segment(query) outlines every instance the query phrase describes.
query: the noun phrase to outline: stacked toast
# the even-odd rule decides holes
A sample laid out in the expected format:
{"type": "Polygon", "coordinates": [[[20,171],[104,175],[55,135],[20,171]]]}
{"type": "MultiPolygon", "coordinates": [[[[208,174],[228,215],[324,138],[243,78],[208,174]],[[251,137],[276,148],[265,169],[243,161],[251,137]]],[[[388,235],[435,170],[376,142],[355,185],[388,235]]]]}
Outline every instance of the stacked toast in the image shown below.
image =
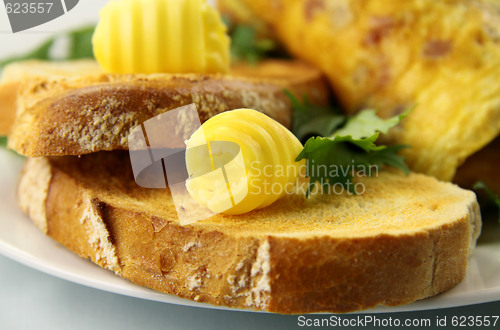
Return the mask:
{"type": "MultiPolygon", "coordinates": [[[[150,118],[184,105],[195,103],[202,122],[222,112],[240,108],[252,108],[269,116],[287,127],[291,125],[292,105],[283,90],[288,89],[299,98],[306,94],[313,104],[324,105],[328,102],[328,88],[321,73],[308,65],[293,61],[264,61],[255,68],[237,65],[229,75],[167,74],[141,75],[114,75],[88,71],[88,64],[71,63],[66,71],[55,74],[43,63],[23,64],[34,74],[27,76],[12,74],[3,78],[0,93],[7,88],[17,89],[15,120],[8,123],[9,147],[28,157],[20,179],[17,193],[19,205],[39,229],[75,253],[140,285],[200,302],[281,313],[348,312],[384,305],[391,306],[409,303],[448,290],[464,278],[469,258],[481,230],[481,218],[475,194],[427,176],[413,173],[407,176],[397,171],[385,171],[374,177],[359,177],[355,179],[366,187],[364,194],[313,194],[307,199],[298,184],[293,191],[268,207],[240,215],[217,215],[205,220],[184,226],[180,224],[169,189],[147,189],[136,185],[129,157],[127,137],[131,130],[150,118]]],[[[12,103],[2,101],[2,112],[12,112],[12,103]]]]}

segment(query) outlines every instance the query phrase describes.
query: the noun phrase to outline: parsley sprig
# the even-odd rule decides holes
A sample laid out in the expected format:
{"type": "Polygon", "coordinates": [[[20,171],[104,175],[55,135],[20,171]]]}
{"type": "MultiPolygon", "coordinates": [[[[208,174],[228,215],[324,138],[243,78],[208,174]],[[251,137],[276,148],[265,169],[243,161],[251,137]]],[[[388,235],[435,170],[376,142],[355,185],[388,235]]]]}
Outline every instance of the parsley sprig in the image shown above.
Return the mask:
{"type": "Polygon", "coordinates": [[[302,104],[289,90],[284,90],[285,93],[289,98],[292,104],[293,110],[293,124],[292,131],[297,138],[303,142],[306,137],[317,136],[328,136],[334,132],[339,127],[345,123],[346,119],[345,115],[335,109],[328,107],[324,107],[313,105],[309,102],[307,95],[304,95],[304,101],[302,104]]]}
{"type": "Polygon", "coordinates": [[[381,133],[385,134],[390,129],[395,126],[413,110],[409,109],[402,114],[388,119],[382,119],[377,116],[375,110],[367,109],[352,117],[346,117],[333,109],[311,106],[306,97],[302,104],[290,93],[286,91],[292,103],[294,110],[294,119],[293,132],[300,139],[312,135],[307,141],[302,151],[297,157],[296,161],[306,160],[307,176],[311,180],[306,195],[307,197],[317,182],[325,189],[336,184],[340,184],[352,194],[356,193],[352,181],[355,173],[362,170],[364,175],[371,175],[378,173],[378,169],[385,166],[389,166],[399,169],[409,175],[409,169],[403,157],[397,153],[408,146],[403,145],[387,146],[375,144],[381,133]],[[372,167],[376,167],[376,171],[371,171],[372,167]]]}
{"type": "Polygon", "coordinates": [[[256,65],[260,61],[269,57],[275,57],[275,55],[283,55],[281,54],[273,54],[280,50],[276,41],[259,33],[256,26],[232,22],[229,16],[223,16],[222,18],[228,29],[228,33],[231,39],[231,46],[230,48],[232,60],[241,61],[245,61],[252,65],[256,65]]]}
{"type": "Polygon", "coordinates": [[[4,66],[13,62],[19,61],[36,59],[41,60],[56,60],[51,55],[55,45],[60,38],[68,38],[68,48],[65,55],[60,60],[72,60],[88,58],[94,58],[93,54],[92,43],[91,41],[95,26],[87,26],[69,32],[65,34],[50,38],[34,50],[26,54],[5,59],[0,62],[0,68],[4,67],[4,66]]]}
{"type": "Polygon", "coordinates": [[[237,25],[231,33],[231,53],[232,59],[239,60],[244,60],[255,66],[260,60],[261,60],[267,57],[267,53],[275,49],[276,44],[273,40],[266,38],[257,38],[256,30],[253,27],[244,25],[237,25]]]}
{"type": "Polygon", "coordinates": [[[500,221],[500,197],[496,194],[482,181],[478,181],[473,185],[473,189],[476,190],[482,189],[486,192],[490,200],[490,201],[494,203],[498,209],[499,215],[499,223],[500,221]]]}

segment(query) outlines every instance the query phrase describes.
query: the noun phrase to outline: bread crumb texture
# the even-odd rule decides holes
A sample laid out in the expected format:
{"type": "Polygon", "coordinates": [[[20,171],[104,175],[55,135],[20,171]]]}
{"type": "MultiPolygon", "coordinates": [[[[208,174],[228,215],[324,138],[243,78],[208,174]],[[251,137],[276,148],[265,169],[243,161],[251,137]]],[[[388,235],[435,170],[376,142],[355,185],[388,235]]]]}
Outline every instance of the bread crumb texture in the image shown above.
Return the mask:
{"type": "Polygon", "coordinates": [[[46,210],[45,205],[52,174],[50,165],[46,158],[36,158],[27,162],[18,185],[17,197],[19,206],[23,212],[27,214],[39,229],[46,234],[47,232],[46,210]]]}

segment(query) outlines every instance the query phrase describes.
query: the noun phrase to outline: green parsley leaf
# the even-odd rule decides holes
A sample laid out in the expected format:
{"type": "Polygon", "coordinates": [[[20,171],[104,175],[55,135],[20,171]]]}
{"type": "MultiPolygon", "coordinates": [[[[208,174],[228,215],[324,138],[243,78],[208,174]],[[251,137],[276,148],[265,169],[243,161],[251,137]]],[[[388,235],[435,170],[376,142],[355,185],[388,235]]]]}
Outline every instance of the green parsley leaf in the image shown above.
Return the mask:
{"type": "Polygon", "coordinates": [[[476,190],[482,189],[482,190],[486,191],[487,194],[490,200],[497,206],[499,213],[499,223],[500,221],[500,197],[496,194],[482,181],[478,181],[473,185],[473,189],[476,190]]]}
{"type": "Polygon", "coordinates": [[[306,196],[307,198],[317,181],[326,190],[339,184],[350,193],[357,194],[352,181],[355,174],[359,176],[371,176],[384,166],[389,166],[399,169],[409,175],[409,170],[403,158],[396,154],[401,150],[408,147],[400,145],[387,147],[383,146],[377,146],[375,143],[379,136],[380,132],[386,132],[391,128],[397,125],[411,110],[407,111],[402,115],[383,120],[376,116],[374,110],[364,110],[357,115],[347,120],[345,126],[327,137],[313,137],[308,140],[296,161],[306,159],[307,172],[306,177],[310,178],[310,183],[306,196]]]}
{"type": "Polygon", "coordinates": [[[307,197],[317,181],[323,186],[323,189],[327,190],[329,186],[333,186],[339,184],[353,194],[356,194],[352,181],[355,171],[360,176],[371,176],[375,174],[384,166],[389,166],[397,168],[408,174],[409,170],[402,157],[396,155],[400,150],[406,148],[406,146],[392,146],[388,147],[375,145],[375,142],[378,138],[379,132],[370,137],[365,139],[354,139],[350,136],[337,136],[333,138],[321,137],[314,137],[309,139],[304,148],[295,161],[306,159],[307,172],[306,176],[310,179],[310,184],[306,196],[307,197]]]}
{"type": "MultiPolygon", "coordinates": [[[[0,136],[0,148],[7,148],[8,138],[7,136],[0,136]]],[[[20,157],[24,157],[23,156],[19,154],[12,150],[7,150],[10,152],[20,157]]]]}
{"type": "Polygon", "coordinates": [[[376,115],[376,110],[368,109],[363,110],[354,117],[350,118],[343,128],[335,132],[335,136],[352,136],[353,139],[360,139],[369,137],[378,132],[385,134],[389,131],[389,129],[395,126],[411,112],[414,108],[408,108],[403,114],[389,118],[384,120],[376,115]]]}
{"type": "Polygon", "coordinates": [[[68,36],[70,41],[69,53],[68,54],[68,59],[72,60],[79,59],[90,58],[94,58],[92,43],[92,39],[95,28],[95,26],[88,26],[83,28],[70,32],[68,36]]]}
{"type": "Polygon", "coordinates": [[[223,23],[227,28],[228,30],[232,29],[234,24],[233,23],[231,18],[230,15],[221,15],[221,19],[223,23]]]}
{"type": "Polygon", "coordinates": [[[24,55],[13,57],[0,61],[0,68],[4,67],[4,66],[13,62],[36,59],[41,60],[53,60],[50,53],[54,45],[59,38],[69,37],[69,48],[66,55],[62,60],[71,60],[87,58],[94,58],[93,53],[92,42],[91,42],[95,26],[88,26],[86,27],[71,31],[66,34],[51,38],[46,41],[34,50],[24,55]]]}
{"type": "Polygon", "coordinates": [[[231,38],[231,54],[233,59],[249,61],[250,64],[255,65],[261,60],[266,57],[267,53],[275,49],[277,44],[273,40],[265,38],[257,38],[257,32],[252,26],[242,25],[236,25],[230,34],[231,38]]]}
{"type": "Polygon", "coordinates": [[[13,57],[0,61],[0,68],[1,68],[13,62],[33,59],[46,60],[50,60],[50,51],[55,41],[54,37],[45,42],[37,48],[26,55],[13,57]]]}
{"type": "Polygon", "coordinates": [[[284,92],[289,98],[292,104],[293,112],[293,122],[292,131],[297,138],[302,141],[307,137],[316,136],[328,136],[346,121],[346,116],[340,113],[339,111],[329,107],[321,107],[310,104],[306,94],[304,97],[304,102],[302,103],[289,91],[285,89],[284,92]]]}
{"type": "Polygon", "coordinates": [[[7,145],[7,137],[5,136],[0,136],[0,147],[4,147],[4,149],[7,145]]]}

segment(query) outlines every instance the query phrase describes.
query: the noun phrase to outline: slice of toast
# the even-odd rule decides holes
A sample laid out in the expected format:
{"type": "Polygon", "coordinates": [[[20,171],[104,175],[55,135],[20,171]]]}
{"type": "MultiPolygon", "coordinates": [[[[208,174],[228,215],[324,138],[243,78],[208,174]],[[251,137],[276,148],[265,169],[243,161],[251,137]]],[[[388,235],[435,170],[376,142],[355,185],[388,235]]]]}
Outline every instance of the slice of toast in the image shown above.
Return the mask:
{"type": "Polygon", "coordinates": [[[251,108],[265,113],[285,126],[290,128],[292,104],[284,92],[286,88],[301,98],[304,94],[308,95],[311,102],[320,105],[328,105],[329,91],[322,74],[316,69],[299,61],[266,61],[253,68],[240,64],[236,66],[230,75],[168,74],[140,75],[120,75],[104,74],[66,78],[40,77],[28,80],[21,85],[17,101],[18,114],[10,135],[8,146],[23,155],[33,157],[51,155],[79,155],[103,150],[128,149],[127,138],[132,129],[143,122],[164,112],[187,104],[196,103],[202,122],[223,111],[241,108],[251,108]]]}
{"type": "Polygon", "coordinates": [[[27,80],[37,77],[47,77],[58,78],[67,77],[84,74],[88,75],[102,73],[100,66],[94,60],[81,60],[62,62],[52,62],[36,60],[30,60],[28,61],[16,62],[8,65],[2,70],[2,74],[0,80],[0,136],[8,135],[15,119],[16,109],[16,103],[17,95],[21,82],[27,80]]]}
{"type": "Polygon", "coordinates": [[[303,192],[287,195],[268,207],[238,216],[218,215],[210,219],[185,226],[179,224],[169,189],[141,189],[134,181],[128,151],[112,151],[79,156],[29,158],[22,173],[18,189],[18,204],[42,231],[74,252],[140,285],[200,302],[281,313],[348,312],[370,308],[380,305],[394,306],[408,303],[443,292],[462,280],[466,272],[469,255],[474,247],[481,228],[481,218],[474,193],[420,174],[403,175],[395,172],[383,172],[376,178],[357,178],[366,188],[365,193],[356,195],[315,195],[306,200],[303,192]]]}

